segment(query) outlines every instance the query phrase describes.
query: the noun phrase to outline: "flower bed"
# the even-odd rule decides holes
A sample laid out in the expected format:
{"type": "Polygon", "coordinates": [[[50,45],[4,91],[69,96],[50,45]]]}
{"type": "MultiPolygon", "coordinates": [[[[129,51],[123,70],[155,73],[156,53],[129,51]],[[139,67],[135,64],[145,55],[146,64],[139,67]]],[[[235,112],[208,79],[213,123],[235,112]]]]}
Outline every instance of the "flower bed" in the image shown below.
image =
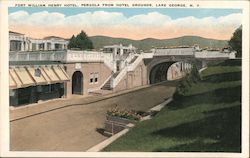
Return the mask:
{"type": "Polygon", "coordinates": [[[105,132],[107,135],[111,135],[115,134],[119,132],[125,128],[126,128],[126,125],[130,123],[134,124],[135,123],[141,119],[141,115],[140,115],[135,111],[132,110],[118,109],[117,105],[116,107],[111,109],[107,111],[106,115],[105,128],[105,132]]]}
{"type": "Polygon", "coordinates": [[[139,115],[136,111],[132,110],[120,109],[116,106],[117,107],[113,108],[112,109],[107,111],[107,116],[113,116],[122,118],[126,119],[133,120],[137,121],[141,119],[141,115],[139,115]]]}

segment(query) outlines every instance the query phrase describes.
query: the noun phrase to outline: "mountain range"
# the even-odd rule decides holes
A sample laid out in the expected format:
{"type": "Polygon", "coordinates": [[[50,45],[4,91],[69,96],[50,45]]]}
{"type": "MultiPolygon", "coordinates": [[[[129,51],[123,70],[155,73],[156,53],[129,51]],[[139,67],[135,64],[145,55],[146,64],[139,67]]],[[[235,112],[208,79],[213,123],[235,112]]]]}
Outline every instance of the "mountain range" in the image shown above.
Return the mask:
{"type": "Polygon", "coordinates": [[[160,47],[179,46],[192,46],[196,44],[197,44],[202,48],[208,47],[211,48],[220,48],[227,47],[228,45],[228,41],[224,40],[210,39],[197,36],[185,36],[169,39],[160,39],[148,38],[140,40],[135,40],[124,38],[117,38],[105,36],[91,36],[90,38],[92,41],[95,49],[99,49],[104,47],[103,46],[118,44],[128,45],[131,44],[140,50],[144,50],[145,51],[149,50],[153,47],[160,47]]]}

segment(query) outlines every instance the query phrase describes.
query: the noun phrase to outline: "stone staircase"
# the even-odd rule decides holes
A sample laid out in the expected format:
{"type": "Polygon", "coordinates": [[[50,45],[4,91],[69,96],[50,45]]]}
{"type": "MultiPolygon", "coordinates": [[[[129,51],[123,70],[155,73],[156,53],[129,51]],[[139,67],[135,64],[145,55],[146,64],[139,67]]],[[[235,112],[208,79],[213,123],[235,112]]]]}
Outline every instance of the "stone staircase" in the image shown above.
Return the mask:
{"type": "Polygon", "coordinates": [[[128,61],[128,65],[127,65],[121,70],[113,74],[109,80],[102,86],[101,90],[112,90],[114,85],[115,87],[126,74],[129,71],[133,71],[143,58],[143,56],[141,55],[137,55],[135,56],[131,56],[130,60],[128,61]]]}
{"type": "Polygon", "coordinates": [[[138,57],[139,56],[134,56],[133,59],[128,63],[131,64],[138,58],[138,57]]]}
{"type": "Polygon", "coordinates": [[[118,70],[118,72],[114,73],[111,78],[107,81],[101,89],[104,90],[112,90],[111,83],[112,78],[116,78],[117,75],[118,77],[119,72],[118,70]]]}
{"type": "Polygon", "coordinates": [[[112,89],[111,86],[111,77],[104,85],[101,89],[104,90],[111,90],[112,89]]]}

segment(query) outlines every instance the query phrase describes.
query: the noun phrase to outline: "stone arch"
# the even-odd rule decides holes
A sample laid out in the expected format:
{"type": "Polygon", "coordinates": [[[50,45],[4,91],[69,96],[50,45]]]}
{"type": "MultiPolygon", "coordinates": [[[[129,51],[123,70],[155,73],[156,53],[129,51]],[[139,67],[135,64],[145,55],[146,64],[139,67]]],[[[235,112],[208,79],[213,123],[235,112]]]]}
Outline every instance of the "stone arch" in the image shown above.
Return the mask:
{"type": "Polygon", "coordinates": [[[168,61],[170,62],[166,62],[160,63],[158,64],[153,67],[152,68],[149,73],[149,84],[152,84],[160,82],[168,80],[167,79],[167,72],[170,66],[174,64],[175,63],[177,62],[172,62],[168,61]]]}
{"type": "Polygon", "coordinates": [[[180,62],[189,63],[193,62],[193,61],[185,59],[181,59],[165,58],[153,58],[147,65],[147,74],[148,84],[152,84],[164,81],[168,80],[167,79],[167,73],[169,68],[174,64],[180,62]]]}
{"type": "Polygon", "coordinates": [[[72,94],[84,95],[83,94],[83,73],[80,71],[75,71],[72,76],[72,94]]]}

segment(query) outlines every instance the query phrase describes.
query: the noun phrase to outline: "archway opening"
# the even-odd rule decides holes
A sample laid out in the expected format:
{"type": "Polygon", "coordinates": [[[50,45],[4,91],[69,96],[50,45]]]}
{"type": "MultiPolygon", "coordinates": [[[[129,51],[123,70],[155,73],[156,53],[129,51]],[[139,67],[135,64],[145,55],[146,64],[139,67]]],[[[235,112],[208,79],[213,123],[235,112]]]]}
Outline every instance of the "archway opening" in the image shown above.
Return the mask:
{"type": "Polygon", "coordinates": [[[173,64],[173,62],[163,62],[165,63],[161,63],[154,66],[151,70],[149,76],[149,80],[150,84],[153,84],[165,81],[167,80],[167,73],[169,66],[173,64]]]}
{"type": "Polygon", "coordinates": [[[83,76],[82,72],[78,71],[74,72],[74,73],[72,77],[72,94],[76,94],[81,95],[83,94],[83,76]]]}
{"type": "Polygon", "coordinates": [[[149,74],[149,83],[152,84],[153,84],[165,81],[177,80],[183,77],[189,72],[190,72],[191,68],[191,64],[190,63],[182,62],[164,62],[159,64],[158,64],[154,66],[151,70],[149,74]]]}

